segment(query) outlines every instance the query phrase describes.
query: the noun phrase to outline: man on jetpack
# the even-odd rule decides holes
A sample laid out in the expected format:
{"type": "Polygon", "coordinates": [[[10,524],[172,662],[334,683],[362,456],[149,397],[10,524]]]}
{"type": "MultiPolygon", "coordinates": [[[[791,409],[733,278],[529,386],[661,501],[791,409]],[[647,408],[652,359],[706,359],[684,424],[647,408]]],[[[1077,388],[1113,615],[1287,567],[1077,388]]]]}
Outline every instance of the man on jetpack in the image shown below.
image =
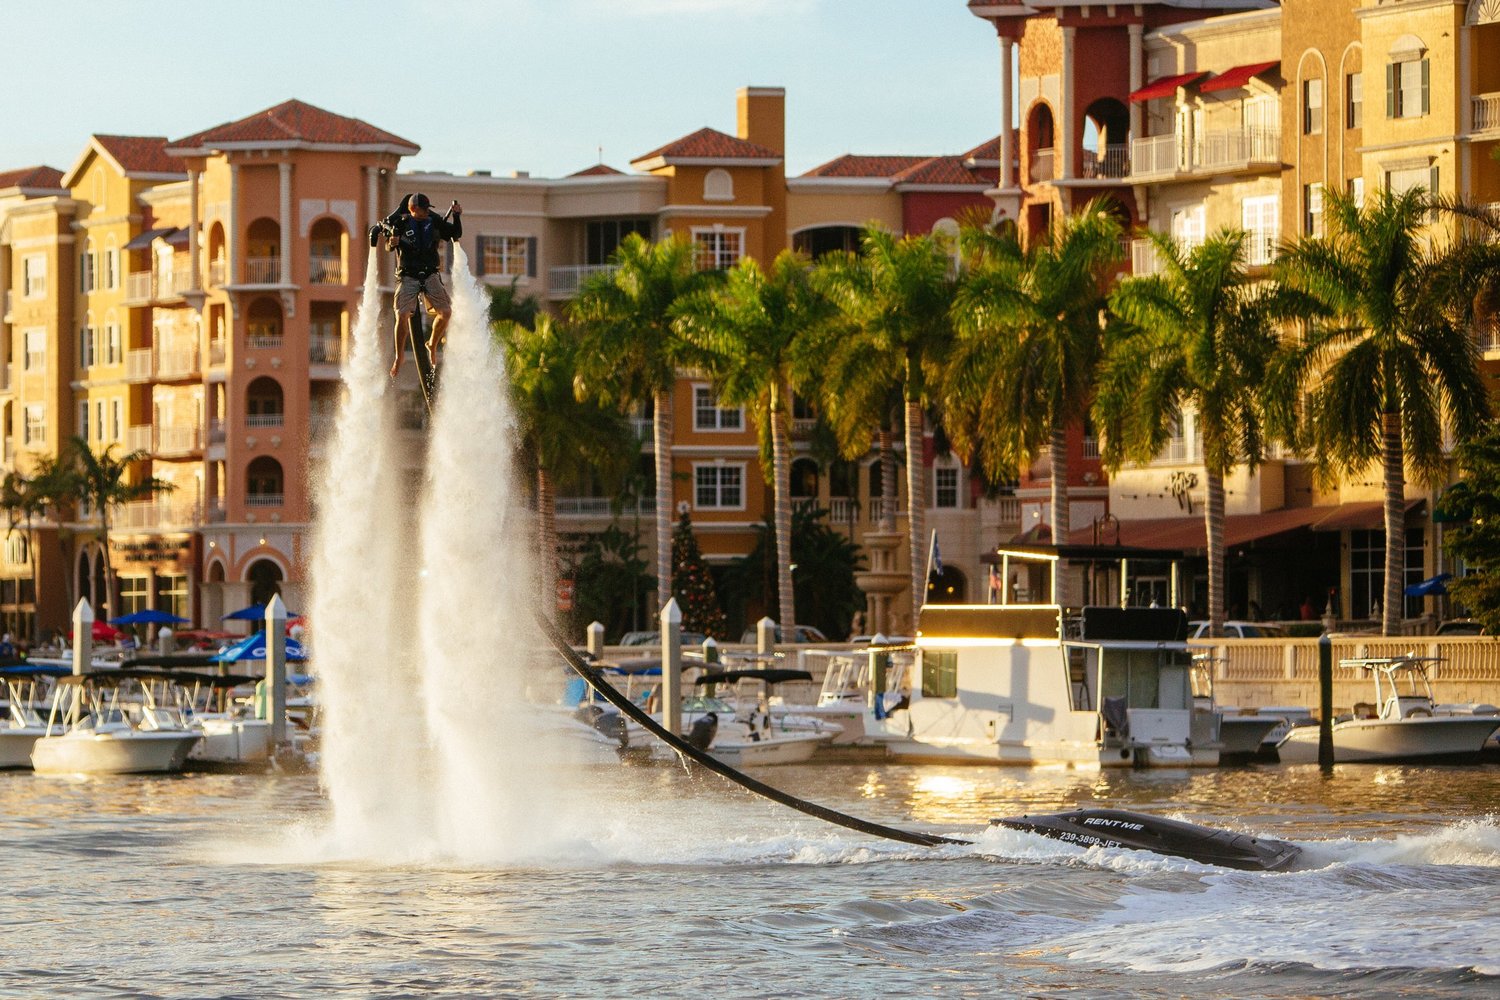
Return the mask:
{"type": "Polygon", "coordinates": [[[432,319],[430,335],[424,345],[412,344],[420,364],[424,348],[432,369],[436,368],[438,347],[443,343],[443,330],[451,314],[451,298],[441,279],[441,243],[462,237],[461,206],[453,200],[447,215],[439,216],[432,212],[430,200],[424,193],[408,195],[400,207],[371,231],[371,246],[381,234],[385,237],[384,249],[397,253],[397,290],[395,296],[396,325],[394,334],[395,356],[390,372],[392,379],[399,373],[403,350],[412,334],[412,319],[422,298],[432,319]]]}

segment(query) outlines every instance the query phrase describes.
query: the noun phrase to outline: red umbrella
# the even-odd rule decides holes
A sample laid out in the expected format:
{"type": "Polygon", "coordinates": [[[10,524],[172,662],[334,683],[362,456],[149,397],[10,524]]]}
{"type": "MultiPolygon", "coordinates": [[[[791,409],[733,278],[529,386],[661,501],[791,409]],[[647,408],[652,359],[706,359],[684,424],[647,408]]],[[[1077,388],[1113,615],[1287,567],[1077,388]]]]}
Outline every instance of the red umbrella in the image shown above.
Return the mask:
{"type": "MultiPolygon", "coordinates": [[[[124,636],[126,633],[112,626],[108,622],[101,619],[92,622],[91,635],[93,640],[100,641],[113,641],[124,636]]],[[[71,629],[69,635],[70,639],[72,635],[71,629]]]]}

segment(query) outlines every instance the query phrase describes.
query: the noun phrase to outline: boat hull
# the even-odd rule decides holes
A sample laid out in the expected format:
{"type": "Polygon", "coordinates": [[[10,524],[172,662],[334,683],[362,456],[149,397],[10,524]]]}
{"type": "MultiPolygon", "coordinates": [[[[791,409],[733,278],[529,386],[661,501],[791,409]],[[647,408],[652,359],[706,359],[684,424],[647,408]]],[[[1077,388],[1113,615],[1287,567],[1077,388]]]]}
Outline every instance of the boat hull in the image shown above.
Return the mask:
{"type": "MultiPolygon", "coordinates": [[[[1397,720],[1358,719],[1335,723],[1333,727],[1334,758],[1336,763],[1415,760],[1442,758],[1457,759],[1477,757],[1492,734],[1500,727],[1500,717],[1417,717],[1397,720]]],[[[1319,729],[1316,725],[1293,728],[1276,749],[1282,763],[1318,763],[1319,729]]]]}
{"type": "Polygon", "coordinates": [[[1258,753],[1265,738],[1278,726],[1285,722],[1281,717],[1252,715],[1248,716],[1236,716],[1224,715],[1220,721],[1219,733],[1220,753],[1222,757],[1250,757],[1258,753]]]}
{"type": "Polygon", "coordinates": [[[33,728],[0,730],[0,769],[31,769],[31,755],[35,742],[44,734],[44,730],[33,728]]]}
{"type": "Polygon", "coordinates": [[[785,734],[757,741],[715,742],[708,751],[711,756],[723,763],[736,768],[803,763],[811,759],[818,747],[827,743],[830,736],[811,734],[805,735],[785,734]]]}
{"type": "Polygon", "coordinates": [[[1188,858],[1201,863],[1244,870],[1274,871],[1287,868],[1302,853],[1299,846],[1287,842],[1121,810],[1103,809],[1082,809],[1064,813],[994,819],[991,824],[1036,834],[1086,847],[1099,846],[1143,850],[1165,855],[1188,858]]]}
{"type": "MultiPolygon", "coordinates": [[[[1076,743],[1061,741],[1040,741],[1024,743],[1001,742],[921,740],[906,738],[883,739],[888,759],[899,762],[1031,766],[1067,766],[1088,768],[1139,767],[1188,767],[1196,765],[1193,755],[1187,748],[1175,745],[1102,746],[1097,743],[1076,743]]],[[[1216,756],[1202,763],[1210,766],[1218,761],[1216,756]]]]}
{"type": "Polygon", "coordinates": [[[113,774],[168,773],[180,771],[192,747],[201,737],[196,733],[174,732],[145,732],[99,733],[78,732],[37,739],[32,752],[32,766],[39,774],[79,774],[92,775],[113,774]]]}
{"type": "Polygon", "coordinates": [[[270,759],[270,724],[268,720],[256,719],[222,719],[208,718],[201,720],[203,738],[191,747],[187,760],[197,763],[223,765],[267,763],[270,759]]]}

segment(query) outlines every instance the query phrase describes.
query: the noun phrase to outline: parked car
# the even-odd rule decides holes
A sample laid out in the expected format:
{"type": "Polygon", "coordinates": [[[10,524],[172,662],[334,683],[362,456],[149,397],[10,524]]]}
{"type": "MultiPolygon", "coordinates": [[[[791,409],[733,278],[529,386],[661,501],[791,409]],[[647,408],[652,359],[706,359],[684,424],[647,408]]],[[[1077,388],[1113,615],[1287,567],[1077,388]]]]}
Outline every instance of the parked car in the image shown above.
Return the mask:
{"type": "MultiPolygon", "coordinates": [[[[911,636],[893,635],[880,635],[881,645],[900,646],[913,644],[914,640],[911,636]]],[[[863,634],[851,636],[847,641],[851,644],[858,645],[870,645],[875,643],[876,635],[863,634]]]]}
{"type": "MultiPolygon", "coordinates": [[[[661,642],[661,634],[659,630],[650,631],[633,631],[625,633],[618,645],[623,646],[659,646],[661,642]]],[[[691,631],[685,631],[680,634],[683,646],[701,645],[707,639],[704,634],[691,631]]]]}
{"type": "Polygon", "coordinates": [[[1454,619],[1440,623],[1436,631],[1437,635],[1482,635],[1486,634],[1482,623],[1469,619],[1454,619]]]}
{"type": "MultiPolygon", "coordinates": [[[[798,643],[825,643],[829,641],[825,635],[818,629],[811,626],[797,625],[793,626],[795,639],[791,641],[798,643]]],[[[740,642],[746,644],[754,644],[757,640],[756,628],[752,626],[746,629],[740,638],[740,642]]],[[[784,641],[782,627],[778,625],[775,632],[775,642],[780,643],[784,641]]]]}
{"type": "MultiPolygon", "coordinates": [[[[1225,638],[1285,638],[1286,630],[1278,624],[1231,620],[1224,622],[1223,633],[1225,638]]],[[[1204,638],[1208,636],[1209,625],[1208,621],[1190,621],[1189,626],[1189,638],[1193,639],[1204,638]]]]}

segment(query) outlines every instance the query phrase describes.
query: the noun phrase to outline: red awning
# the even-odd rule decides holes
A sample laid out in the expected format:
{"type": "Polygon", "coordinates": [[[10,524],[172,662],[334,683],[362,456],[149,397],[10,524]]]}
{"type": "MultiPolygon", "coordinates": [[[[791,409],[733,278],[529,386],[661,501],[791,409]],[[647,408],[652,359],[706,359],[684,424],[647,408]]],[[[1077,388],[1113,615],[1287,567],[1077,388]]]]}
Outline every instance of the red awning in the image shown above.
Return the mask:
{"type": "MultiPolygon", "coordinates": [[[[1359,530],[1384,530],[1384,505],[1382,501],[1347,502],[1333,509],[1329,515],[1322,518],[1312,525],[1313,530],[1324,531],[1337,531],[1346,529],[1359,530]]],[[[1409,516],[1413,510],[1425,504],[1425,499],[1405,499],[1404,506],[1404,513],[1409,516]]]]}
{"type": "Polygon", "coordinates": [[[1205,93],[1244,87],[1251,79],[1273,69],[1279,69],[1280,61],[1265,62],[1238,66],[1217,75],[1200,85],[1200,93],[1205,93]]]}
{"type": "MultiPolygon", "coordinates": [[[[1164,518],[1120,519],[1118,540],[1122,545],[1148,549],[1202,550],[1206,548],[1206,530],[1203,515],[1164,518]]],[[[1226,546],[1236,546],[1307,527],[1336,514],[1339,508],[1331,505],[1280,509],[1255,514],[1229,515],[1225,518],[1224,542],[1226,546]]],[[[1078,545],[1093,540],[1093,531],[1091,527],[1072,531],[1069,540],[1078,545]]],[[[1113,524],[1102,531],[1104,544],[1114,540],[1113,524]]]]}
{"type": "Polygon", "coordinates": [[[1143,102],[1158,98],[1172,96],[1178,88],[1189,85],[1209,75],[1206,71],[1172,76],[1156,80],[1129,94],[1129,100],[1133,102],[1143,102]]]}

